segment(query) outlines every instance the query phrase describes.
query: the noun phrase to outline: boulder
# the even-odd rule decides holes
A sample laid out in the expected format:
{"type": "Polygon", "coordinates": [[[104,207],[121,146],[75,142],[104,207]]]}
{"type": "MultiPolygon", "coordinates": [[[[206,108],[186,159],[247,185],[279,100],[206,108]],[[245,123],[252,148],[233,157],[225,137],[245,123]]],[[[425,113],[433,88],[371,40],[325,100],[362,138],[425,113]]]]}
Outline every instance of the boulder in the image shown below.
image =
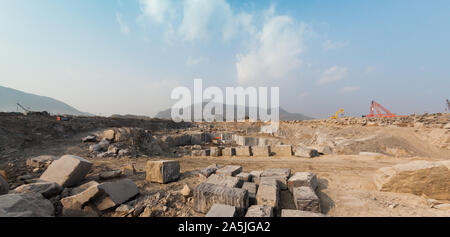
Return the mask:
{"type": "Polygon", "coordinates": [[[228,205],[220,204],[214,204],[208,212],[205,217],[235,217],[236,215],[236,207],[228,205]]]}
{"type": "Polygon", "coordinates": [[[204,169],[199,172],[199,177],[201,181],[203,181],[211,175],[215,173],[219,168],[216,164],[212,164],[214,165],[211,165],[204,169]]]}
{"type": "Polygon", "coordinates": [[[26,165],[33,168],[44,168],[48,166],[55,160],[57,160],[57,158],[56,156],[46,155],[42,155],[40,156],[31,158],[26,160],[26,165]]]}
{"type": "Polygon", "coordinates": [[[333,148],[331,146],[327,145],[319,145],[317,150],[319,153],[319,154],[321,153],[326,155],[331,154],[333,154],[333,148]]]}
{"type": "Polygon", "coordinates": [[[243,182],[236,177],[220,175],[213,174],[204,182],[206,183],[223,186],[234,188],[241,187],[243,182]]]}
{"type": "Polygon", "coordinates": [[[65,155],[58,159],[51,163],[51,164],[41,176],[40,179],[44,181],[55,182],[62,187],[69,187],[74,186],[81,182],[89,172],[93,164],[87,160],[83,159],[83,158],[71,155],[65,155]]]}
{"type": "Polygon", "coordinates": [[[109,147],[110,143],[109,141],[104,139],[105,140],[103,140],[96,144],[92,145],[89,147],[89,151],[94,152],[101,152],[106,151],[109,147]]]}
{"type": "Polygon", "coordinates": [[[70,189],[69,196],[71,195],[75,195],[80,193],[84,191],[93,186],[98,186],[99,184],[99,183],[95,181],[92,181],[85,183],[78,186],[70,189]]]}
{"type": "Polygon", "coordinates": [[[270,151],[269,146],[252,146],[252,152],[253,156],[258,157],[269,157],[270,155],[270,151]]]}
{"type": "Polygon", "coordinates": [[[281,213],[281,217],[327,217],[327,216],[321,213],[312,212],[308,211],[295,210],[283,209],[281,213]]]}
{"type": "Polygon", "coordinates": [[[450,161],[439,161],[435,162],[429,161],[414,161],[408,163],[396,165],[395,166],[382,168],[377,171],[374,176],[374,181],[376,186],[379,191],[405,193],[411,193],[417,195],[425,195],[431,198],[442,200],[450,200],[450,161]]]}
{"type": "Polygon", "coordinates": [[[54,182],[36,182],[38,183],[33,183],[22,185],[13,190],[17,193],[31,193],[29,192],[35,193],[39,193],[43,196],[48,199],[55,196],[59,194],[61,190],[61,186],[54,182]]]}
{"type": "Polygon", "coordinates": [[[6,171],[2,170],[0,170],[0,176],[4,178],[5,181],[9,180],[7,178],[7,176],[6,171]]]}
{"type": "Polygon", "coordinates": [[[113,129],[108,129],[110,130],[105,130],[103,133],[103,138],[106,139],[110,141],[114,141],[115,137],[115,130],[113,129]]]}
{"type": "Polygon", "coordinates": [[[205,149],[203,150],[195,150],[191,151],[191,155],[194,157],[205,157],[210,155],[210,151],[209,149],[205,149]]]}
{"type": "Polygon", "coordinates": [[[0,217],[49,217],[54,216],[54,207],[52,203],[48,200],[44,198],[41,194],[37,193],[13,193],[13,194],[0,195],[0,217]]]}
{"type": "Polygon", "coordinates": [[[94,202],[98,209],[99,210],[103,211],[121,204],[129,200],[138,194],[139,194],[138,188],[134,182],[129,179],[123,179],[118,181],[112,182],[106,182],[98,185],[98,189],[102,191],[102,195],[94,199],[94,202]]]}
{"type": "Polygon", "coordinates": [[[224,148],[222,152],[223,156],[235,156],[236,154],[236,149],[232,147],[228,147],[224,148]]]}
{"type": "Polygon", "coordinates": [[[240,146],[235,148],[236,156],[240,156],[245,157],[251,156],[251,151],[250,146],[240,146]]]}
{"type": "Polygon", "coordinates": [[[217,170],[216,173],[216,174],[220,175],[231,176],[235,176],[240,173],[242,172],[242,166],[232,165],[228,165],[222,168],[217,170]]]}
{"type": "Polygon", "coordinates": [[[146,180],[152,182],[161,183],[163,184],[171,182],[176,181],[179,179],[180,175],[180,166],[179,161],[174,161],[166,160],[164,161],[149,161],[147,162],[146,173],[146,180]]]}
{"type": "Polygon", "coordinates": [[[311,187],[297,187],[293,189],[294,204],[295,203],[297,210],[306,211],[308,211],[320,213],[321,211],[320,201],[318,197],[314,191],[311,187]]]}
{"type": "Polygon", "coordinates": [[[186,184],[185,184],[183,188],[180,192],[183,196],[187,197],[191,196],[192,192],[191,188],[186,184]]]}
{"type": "Polygon", "coordinates": [[[98,197],[102,194],[102,192],[99,188],[99,184],[95,182],[90,182],[88,187],[82,187],[86,189],[78,193],[74,192],[72,196],[66,197],[61,199],[61,203],[65,209],[69,209],[65,211],[74,210],[81,211],[85,205],[87,203],[93,200],[98,197]]]}
{"type": "Polygon", "coordinates": [[[9,185],[7,181],[2,177],[4,176],[0,176],[0,195],[8,194],[9,190],[9,185]]]}
{"type": "Polygon", "coordinates": [[[293,175],[293,176],[289,178],[288,182],[288,186],[291,193],[293,192],[293,188],[300,187],[310,187],[314,190],[317,190],[318,186],[319,186],[316,175],[314,173],[306,172],[298,172],[293,175]]]}
{"type": "Polygon", "coordinates": [[[273,207],[261,205],[253,205],[249,207],[245,217],[252,217],[256,218],[263,217],[274,217],[274,211],[273,207]]]}
{"type": "Polygon", "coordinates": [[[225,186],[221,186],[205,183],[201,183],[203,184],[198,185],[194,192],[194,207],[195,211],[202,213],[207,213],[214,204],[223,204],[232,206],[236,207],[237,211],[239,215],[243,215],[248,206],[248,194],[247,190],[236,188],[230,188],[225,186]]]}
{"type": "Polygon", "coordinates": [[[298,157],[312,158],[320,155],[318,151],[314,149],[301,146],[295,146],[293,150],[294,151],[294,155],[298,157]]]}
{"type": "Polygon", "coordinates": [[[272,153],[273,153],[277,156],[292,156],[292,146],[290,145],[275,145],[270,147],[272,153]]]}

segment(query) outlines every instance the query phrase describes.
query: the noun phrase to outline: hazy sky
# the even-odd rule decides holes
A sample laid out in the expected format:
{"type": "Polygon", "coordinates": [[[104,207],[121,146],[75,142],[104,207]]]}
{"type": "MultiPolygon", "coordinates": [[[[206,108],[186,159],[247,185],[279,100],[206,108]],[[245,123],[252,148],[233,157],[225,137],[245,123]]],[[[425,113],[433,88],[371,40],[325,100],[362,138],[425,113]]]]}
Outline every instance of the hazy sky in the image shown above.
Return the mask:
{"type": "Polygon", "coordinates": [[[61,100],[83,111],[107,116],[114,113],[152,115],[174,103],[170,98],[171,89],[177,86],[193,87],[193,78],[202,78],[206,86],[280,86],[281,106],[290,111],[318,117],[330,116],[343,107],[348,115],[358,116],[369,113],[370,100],[375,100],[396,113],[444,112],[446,98],[450,98],[450,0],[423,1],[419,0],[336,1],[260,0],[249,1],[233,0],[70,0],[0,0],[0,85],[61,100]]]}

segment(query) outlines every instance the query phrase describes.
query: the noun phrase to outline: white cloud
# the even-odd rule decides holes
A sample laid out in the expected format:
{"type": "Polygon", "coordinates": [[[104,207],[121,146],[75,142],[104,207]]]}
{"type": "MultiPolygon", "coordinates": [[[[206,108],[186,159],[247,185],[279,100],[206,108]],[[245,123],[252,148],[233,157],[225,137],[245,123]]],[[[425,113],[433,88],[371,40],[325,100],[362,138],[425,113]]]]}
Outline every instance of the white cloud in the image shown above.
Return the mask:
{"type": "Polygon", "coordinates": [[[141,10],[142,11],[144,15],[148,16],[158,23],[163,23],[167,18],[173,14],[173,4],[171,0],[140,0],[141,10]]]}
{"type": "Polygon", "coordinates": [[[326,84],[331,82],[338,81],[342,79],[346,76],[348,70],[344,66],[343,68],[336,66],[334,66],[330,68],[325,70],[322,74],[322,75],[318,83],[320,85],[326,84]]]}
{"type": "Polygon", "coordinates": [[[123,19],[121,14],[118,12],[116,12],[116,19],[120,27],[121,32],[124,34],[128,34],[130,31],[128,26],[123,19]]]}
{"type": "Polygon", "coordinates": [[[186,65],[189,66],[194,66],[205,62],[209,60],[208,59],[203,57],[195,57],[189,56],[186,61],[186,65]]]}
{"type": "Polygon", "coordinates": [[[274,16],[274,11],[272,6],[265,14],[266,18],[262,30],[256,35],[258,36],[255,49],[250,50],[247,54],[238,54],[236,65],[239,83],[244,84],[259,82],[266,82],[270,80],[275,80],[279,81],[287,78],[295,70],[299,68],[302,63],[300,56],[305,50],[304,41],[310,32],[309,26],[303,23],[299,23],[287,16],[274,16]]]}
{"type": "Polygon", "coordinates": [[[354,92],[360,90],[360,86],[348,86],[350,87],[345,87],[340,89],[339,91],[342,93],[347,93],[354,92]]]}
{"type": "Polygon", "coordinates": [[[348,44],[348,42],[343,42],[327,40],[327,41],[324,42],[322,46],[325,51],[333,50],[342,48],[347,46],[348,44]]]}

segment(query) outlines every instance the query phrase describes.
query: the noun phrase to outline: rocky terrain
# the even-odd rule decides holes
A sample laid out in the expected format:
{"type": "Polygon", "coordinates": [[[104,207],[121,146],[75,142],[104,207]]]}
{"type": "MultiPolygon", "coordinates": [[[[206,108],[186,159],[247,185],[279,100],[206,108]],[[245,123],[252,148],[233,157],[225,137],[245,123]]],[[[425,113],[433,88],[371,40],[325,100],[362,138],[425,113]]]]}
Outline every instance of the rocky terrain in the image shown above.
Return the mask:
{"type": "Polygon", "coordinates": [[[246,216],[252,217],[343,216],[450,216],[450,114],[428,114],[386,119],[362,118],[344,118],[332,120],[282,121],[278,131],[270,134],[263,133],[265,124],[260,122],[180,123],[159,119],[143,119],[128,117],[73,117],[66,121],[58,121],[53,116],[27,116],[17,113],[0,113],[0,216],[94,216],[133,217],[246,216]]]}

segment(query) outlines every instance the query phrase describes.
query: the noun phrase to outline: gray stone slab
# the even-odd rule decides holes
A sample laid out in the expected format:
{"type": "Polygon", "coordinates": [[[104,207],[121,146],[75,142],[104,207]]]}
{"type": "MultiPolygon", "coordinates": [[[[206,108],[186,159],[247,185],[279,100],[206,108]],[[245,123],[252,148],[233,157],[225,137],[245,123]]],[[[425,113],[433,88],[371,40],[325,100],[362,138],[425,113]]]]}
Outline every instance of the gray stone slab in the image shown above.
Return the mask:
{"type": "Polygon", "coordinates": [[[221,175],[231,176],[235,176],[242,172],[242,166],[232,165],[228,165],[222,168],[217,170],[216,173],[216,174],[221,175]]]}
{"type": "Polygon", "coordinates": [[[89,161],[80,157],[75,156],[71,155],[65,155],[60,158],[52,162],[51,164],[41,176],[40,179],[44,181],[55,182],[62,187],[71,187],[76,185],[80,183],[85,177],[91,169],[93,164],[89,161]]]}
{"type": "Polygon", "coordinates": [[[236,177],[228,176],[213,174],[204,182],[206,183],[223,186],[234,188],[237,188],[242,186],[243,181],[240,180],[236,177]]]}
{"type": "Polygon", "coordinates": [[[18,187],[14,190],[16,193],[30,193],[30,192],[43,194],[42,195],[47,199],[52,197],[58,195],[61,190],[61,188],[57,183],[53,182],[36,182],[38,183],[33,183],[22,185],[18,187]]]}
{"type": "Polygon", "coordinates": [[[249,207],[245,216],[246,217],[256,217],[254,218],[263,217],[273,217],[274,215],[274,208],[270,206],[258,205],[253,205],[249,207]]]}
{"type": "Polygon", "coordinates": [[[213,185],[215,184],[201,183],[194,191],[194,210],[201,213],[207,213],[214,204],[223,204],[232,206],[236,207],[237,215],[244,215],[245,211],[248,207],[248,191],[243,189],[235,188],[231,188],[223,186],[213,185]]]}
{"type": "Polygon", "coordinates": [[[54,216],[54,207],[52,203],[48,200],[44,198],[41,194],[37,193],[11,193],[11,194],[0,195],[0,217],[49,217],[54,216]]]}
{"type": "Polygon", "coordinates": [[[235,217],[236,215],[236,207],[228,205],[220,204],[214,204],[208,212],[205,217],[235,217]]]}
{"type": "Polygon", "coordinates": [[[293,188],[298,187],[310,187],[314,190],[317,190],[318,186],[319,186],[316,175],[314,173],[306,172],[296,172],[293,176],[289,178],[288,182],[288,186],[291,193],[293,192],[293,188]]]}
{"type": "Polygon", "coordinates": [[[149,161],[147,162],[146,171],[146,180],[152,182],[161,183],[163,184],[171,182],[176,181],[179,179],[180,175],[180,166],[179,161],[168,160],[164,160],[162,161],[149,161]]]}
{"type": "Polygon", "coordinates": [[[293,194],[294,200],[297,210],[305,211],[309,211],[319,213],[321,212],[320,200],[314,191],[311,187],[295,187],[297,188],[293,188],[293,194]]]}
{"type": "Polygon", "coordinates": [[[138,188],[132,180],[128,179],[123,179],[118,181],[112,182],[106,182],[99,185],[98,184],[98,188],[104,193],[102,195],[94,200],[94,202],[99,210],[105,210],[114,207],[123,203],[135,196],[139,193],[138,188]]]}

